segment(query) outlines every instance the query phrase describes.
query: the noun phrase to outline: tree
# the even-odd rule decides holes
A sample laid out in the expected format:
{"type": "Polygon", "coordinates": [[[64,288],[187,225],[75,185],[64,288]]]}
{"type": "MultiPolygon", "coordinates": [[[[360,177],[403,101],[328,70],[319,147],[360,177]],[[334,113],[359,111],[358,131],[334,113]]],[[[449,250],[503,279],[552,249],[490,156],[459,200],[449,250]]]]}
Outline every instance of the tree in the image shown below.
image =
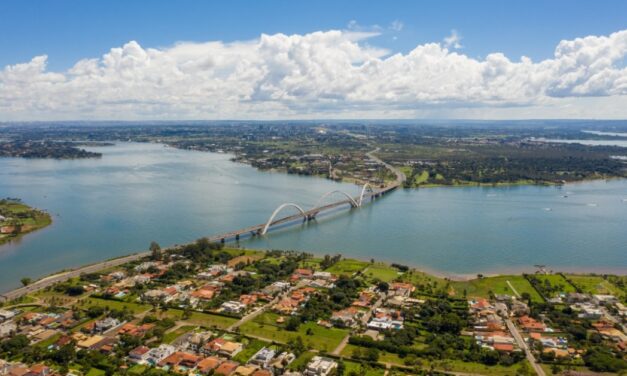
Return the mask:
{"type": "Polygon", "coordinates": [[[373,362],[377,362],[379,358],[379,350],[373,347],[366,349],[364,356],[366,360],[373,362]]]}
{"type": "Polygon", "coordinates": [[[28,277],[25,277],[21,279],[21,282],[23,286],[27,286],[31,284],[32,280],[32,279],[28,277]]]}
{"type": "Polygon", "coordinates": [[[151,256],[153,260],[161,260],[162,256],[161,248],[159,244],[157,242],[153,241],[150,244],[149,249],[151,253],[151,256]]]}

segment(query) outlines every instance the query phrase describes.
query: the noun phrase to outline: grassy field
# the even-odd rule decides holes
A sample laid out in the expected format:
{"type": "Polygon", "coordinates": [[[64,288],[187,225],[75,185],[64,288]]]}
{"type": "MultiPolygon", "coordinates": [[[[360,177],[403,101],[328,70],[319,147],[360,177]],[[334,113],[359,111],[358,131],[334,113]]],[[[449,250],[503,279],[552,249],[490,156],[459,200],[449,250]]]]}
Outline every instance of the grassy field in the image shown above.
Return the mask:
{"type": "Polygon", "coordinates": [[[306,351],[296,358],[293,362],[289,364],[288,369],[291,370],[299,370],[304,369],[307,364],[316,354],[316,353],[310,351],[306,351]]]}
{"type": "Polygon", "coordinates": [[[611,283],[600,276],[590,275],[572,275],[565,275],[577,287],[586,293],[593,294],[611,294],[617,296],[623,295],[619,288],[618,288],[611,283]]]}
{"type": "Polygon", "coordinates": [[[347,375],[351,373],[351,372],[355,372],[355,374],[366,376],[381,376],[385,374],[385,370],[381,368],[374,368],[367,365],[362,366],[361,364],[351,361],[345,361],[345,370],[344,374],[347,375]]]}
{"type": "Polygon", "coordinates": [[[137,375],[142,375],[148,368],[149,367],[145,365],[141,365],[137,364],[139,365],[135,365],[128,369],[128,374],[137,375]]]}
{"type": "Polygon", "coordinates": [[[95,368],[92,368],[87,372],[86,376],[103,376],[107,373],[103,370],[95,368]]]}
{"type": "MultiPolygon", "coordinates": [[[[226,328],[238,321],[238,319],[224,316],[211,314],[202,312],[191,312],[190,317],[184,321],[192,324],[208,328],[216,327],[222,329],[226,328]]],[[[175,320],[182,320],[183,311],[175,309],[171,309],[166,312],[167,316],[175,320]]]]}
{"type": "MultiPolygon", "coordinates": [[[[489,366],[480,363],[466,362],[459,360],[445,360],[443,361],[435,362],[434,364],[437,369],[453,372],[459,372],[473,374],[492,375],[515,376],[520,368],[522,363],[527,361],[525,360],[509,367],[499,365],[489,366]]],[[[532,370],[531,366],[528,367],[532,370]]]]}
{"type": "Polygon", "coordinates": [[[559,293],[565,293],[576,292],[576,290],[562,275],[556,274],[551,274],[549,275],[535,275],[536,279],[537,277],[543,285],[547,281],[554,287],[559,287],[559,293]]]}
{"type": "MultiPolygon", "coordinates": [[[[403,360],[396,354],[383,351],[379,351],[379,363],[389,363],[397,365],[403,366],[404,364],[403,360]]],[[[368,350],[364,347],[347,344],[343,350],[342,349],[341,355],[347,357],[351,357],[356,348],[362,351],[368,350]]]]}
{"type": "Polygon", "coordinates": [[[88,297],[78,301],[77,305],[81,308],[86,309],[92,306],[96,306],[107,307],[111,309],[121,310],[125,309],[129,309],[132,313],[136,315],[147,311],[153,308],[152,306],[143,304],[136,303],[122,302],[113,300],[109,300],[92,297],[88,297]]]}
{"type": "Polygon", "coordinates": [[[240,331],[242,334],[254,337],[259,337],[266,340],[281,343],[287,343],[289,340],[300,336],[305,344],[307,348],[325,351],[331,351],[337,347],[344,337],[348,334],[347,330],[334,328],[328,329],[313,323],[302,324],[295,332],[285,330],[281,326],[261,323],[255,320],[247,322],[240,327],[240,331]],[[306,333],[310,331],[310,336],[306,333]]]}
{"type": "Polygon", "coordinates": [[[326,271],[337,275],[351,275],[356,272],[364,270],[367,266],[371,265],[367,262],[350,259],[343,259],[338,262],[329,268],[326,269],[326,271]]]}
{"type": "Polygon", "coordinates": [[[385,282],[389,282],[393,280],[402,275],[397,269],[390,266],[384,263],[377,263],[370,265],[365,269],[363,273],[368,279],[373,280],[380,280],[385,282]]]}
{"type": "Polygon", "coordinates": [[[516,296],[507,282],[509,282],[519,294],[528,293],[531,297],[532,301],[537,302],[541,302],[542,298],[533,287],[523,276],[509,275],[504,276],[488,277],[466,281],[451,281],[449,293],[457,297],[462,297],[465,289],[468,298],[477,297],[488,298],[491,292],[494,294],[504,294],[516,296]]]}
{"type": "Polygon", "coordinates": [[[179,337],[184,334],[191,331],[196,327],[194,326],[182,326],[172,331],[170,331],[164,334],[163,338],[163,342],[168,344],[171,343],[179,337]]]}
{"type": "Polygon", "coordinates": [[[243,343],[245,348],[232,359],[243,364],[247,362],[250,358],[262,348],[270,345],[267,342],[256,339],[247,339],[248,343],[243,343]]]}

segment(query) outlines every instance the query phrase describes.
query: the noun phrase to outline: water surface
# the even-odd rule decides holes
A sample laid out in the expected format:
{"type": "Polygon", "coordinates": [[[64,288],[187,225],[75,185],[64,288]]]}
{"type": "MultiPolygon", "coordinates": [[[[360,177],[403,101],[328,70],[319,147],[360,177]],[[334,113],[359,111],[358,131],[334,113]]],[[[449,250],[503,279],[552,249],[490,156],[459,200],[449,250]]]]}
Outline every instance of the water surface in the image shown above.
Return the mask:
{"type": "MultiPolygon", "coordinates": [[[[102,159],[60,161],[0,158],[0,197],[19,197],[29,204],[49,211],[55,218],[52,226],[26,236],[21,241],[0,247],[0,292],[17,286],[21,277],[39,277],[56,271],[142,250],[154,239],[163,246],[185,243],[197,238],[264,222],[275,208],[283,202],[293,202],[310,208],[324,192],[340,189],[357,196],[360,187],[316,178],[258,171],[248,166],[230,162],[229,155],[179,150],[153,144],[122,143],[95,149],[103,153],[102,159]]],[[[352,257],[400,262],[448,274],[470,274],[533,269],[533,264],[546,264],[555,269],[627,272],[627,180],[616,180],[574,184],[563,187],[479,187],[397,190],[375,204],[352,210],[343,210],[304,225],[274,230],[266,238],[243,241],[242,246],[266,248],[307,250],[316,253],[340,253],[352,257]]]]}

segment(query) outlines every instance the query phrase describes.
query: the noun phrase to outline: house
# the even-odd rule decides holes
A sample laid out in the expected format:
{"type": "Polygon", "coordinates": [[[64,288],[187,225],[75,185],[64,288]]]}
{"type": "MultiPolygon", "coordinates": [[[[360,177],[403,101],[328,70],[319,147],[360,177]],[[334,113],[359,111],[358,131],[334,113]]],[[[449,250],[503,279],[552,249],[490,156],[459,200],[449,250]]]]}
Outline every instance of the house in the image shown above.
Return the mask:
{"type": "Polygon", "coordinates": [[[264,293],[270,295],[274,295],[279,293],[285,291],[290,288],[291,285],[289,283],[281,281],[277,281],[268,286],[267,286],[261,291],[264,293]]]}
{"type": "Polygon", "coordinates": [[[239,301],[245,306],[247,306],[256,303],[258,296],[254,294],[244,294],[239,297],[239,301]]]}
{"type": "Polygon", "coordinates": [[[336,369],[338,365],[335,361],[330,358],[323,357],[319,356],[314,356],[308,364],[306,368],[303,373],[304,376],[327,376],[331,374],[336,369]]]}
{"type": "Polygon", "coordinates": [[[614,295],[610,295],[596,294],[598,295],[593,295],[593,302],[596,304],[601,305],[610,304],[614,304],[618,301],[616,297],[614,295]]]}
{"type": "Polygon", "coordinates": [[[234,374],[240,376],[252,376],[252,375],[258,368],[257,366],[253,365],[240,365],[235,369],[234,374]]]}
{"type": "Polygon", "coordinates": [[[348,308],[338,311],[333,312],[331,317],[331,321],[337,325],[341,327],[352,327],[359,323],[358,322],[359,318],[363,316],[364,312],[360,310],[355,307],[348,307],[348,308]]]}
{"type": "Polygon", "coordinates": [[[0,325],[0,338],[3,338],[8,336],[17,331],[17,326],[13,321],[9,321],[1,324],[0,325]]]}
{"type": "Polygon", "coordinates": [[[299,268],[294,270],[293,274],[291,275],[290,280],[293,282],[297,281],[301,279],[310,279],[312,278],[314,274],[312,270],[310,269],[303,268],[299,268]]]}
{"type": "Polygon", "coordinates": [[[283,369],[284,369],[291,363],[296,359],[296,356],[292,353],[284,352],[279,355],[275,357],[275,358],[270,364],[270,368],[274,370],[279,374],[280,374],[283,369]]]}
{"type": "Polygon", "coordinates": [[[228,341],[222,338],[217,338],[207,343],[202,347],[201,352],[207,355],[213,353],[217,353],[228,357],[232,357],[238,354],[243,348],[242,344],[240,343],[228,341]]]}
{"type": "Polygon", "coordinates": [[[213,333],[209,331],[202,331],[204,332],[196,333],[192,334],[188,339],[188,347],[191,351],[198,352],[202,347],[206,343],[210,340],[213,335],[213,333]]]}
{"type": "Polygon", "coordinates": [[[111,317],[106,318],[95,322],[93,330],[101,333],[118,326],[122,324],[121,323],[120,321],[116,319],[111,317]]]}
{"type": "Polygon", "coordinates": [[[234,374],[235,371],[239,365],[239,363],[232,361],[226,361],[222,363],[214,370],[214,375],[228,376],[234,374]]]}
{"type": "Polygon", "coordinates": [[[222,312],[224,312],[232,314],[239,314],[244,311],[245,311],[246,307],[246,305],[238,301],[229,301],[222,303],[221,308],[222,312]]]}
{"type": "Polygon", "coordinates": [[[18,314],[21,312],[18,310],[12,310],[0,309],[0,322],[3,322],[9,320],[13,318],[18,314]]]}
{"type": "Polygon", "coordinates": [[[167,367],[172,368],[181,367],[186,369],[190,369],[195,368],[202,358],[191,353],[183,352],[178,351],[173,353],[161,360],[158,364],[161,367],[167,367]]]}
{"type": "Polygon", "coordinates": [[[518,318],[518,322],[523,329],[528,332],[542,332],[546,330],[546,327],[544,323],[536,321],[536,320],[526,315],[525,315],[518,318]]]}
{"type": "Polygon", "coordinates": [[[223,360],[219,358],[214,356],[210,356],[200,361],[197,365],[197,370],[206,375],[209,374],[219,366],[223,361],[223,360]]]}
{"type": "Polygon", "coordinates": [[[330,280],[333,279],[333,275],[329,272],[321,271],[317,271],[313,273],[313,277],[316,279],[330,280]]]}
{"type": "Polygon", "coordinates": [[[149,354],[150,348],[149,348],[145,346],[140,346],[130,351],[128,357],[130,363],[139,364],[145,364],[150,355],[149,354]]]}
{"type": "Polygon", "coordinates": [[[267,368],[276,355],[276,351],[266,347],[263,347],[256,353],[250,358],[249,363],[257,365],[262,367],[267,368]]]}
{"type": "Polygon", "coordinates": [[[408,297],[412,294],[411,293],[415,291],[415,286],[410,283],[398,282],[394,282],[390,284],[389,283],[388,295],[404,296],[408,297]]]}
{"type": "Polygon", "coordinates": [[[156,365],[164,359],[174,353],[176,350],[172,345],[162,344],[157,347],[150,350],[146,359],[147,364],[156,365]]]}

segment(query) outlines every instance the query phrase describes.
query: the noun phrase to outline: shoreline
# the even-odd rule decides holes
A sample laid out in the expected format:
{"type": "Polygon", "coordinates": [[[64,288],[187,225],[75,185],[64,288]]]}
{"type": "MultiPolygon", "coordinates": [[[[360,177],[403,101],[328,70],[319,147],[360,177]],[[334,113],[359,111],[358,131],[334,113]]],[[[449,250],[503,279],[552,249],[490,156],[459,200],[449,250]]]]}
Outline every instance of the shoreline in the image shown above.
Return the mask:
{"type": "MultiPolygon", "coordinates": [[[[72,268],[61,270],[32,281],[29,285],[20,287],[5,291],[0,288],[0,303],[16,299],[20,297],[77,276],[83,273],[91,273],[122,265],[150,255],[150,251],[141,251],[72,268]]],[[[477,279],[479,274],[484,278],[512,275],[533,274],[537,271],[533,266],[489,271],[482,273],[451,273],[413,264],[399,264],[407,266],[412,270],[438,278],[456,282],[462,282],[477,279]]],[[[610,275],[627,276],[627,268],[597,268],[567,267],[551,268],[547,266],[546,270],[550,270],[552,274],[559,273],[582,275],[610,275]]],[[[236,249],[243,252],[248,251],[266,253],[272,250],[229,246],[234,242],[230,241],[225,243],[225,248],[236,249]]],[[[332,253],[319,253],[306,250],[298,250],[297,252],[310,253],[315,259],[332,253]]],[[[370,262],[370,260],[357,257],[345,256],[340,253],[335,253],[342,255],[342,259],[370,262]]],[[[383,263],[389,266],[395,261],[373,259],[377,263],[383,263]]],[[[163,250],[173,248],[169,247],[163,250]]]]}

